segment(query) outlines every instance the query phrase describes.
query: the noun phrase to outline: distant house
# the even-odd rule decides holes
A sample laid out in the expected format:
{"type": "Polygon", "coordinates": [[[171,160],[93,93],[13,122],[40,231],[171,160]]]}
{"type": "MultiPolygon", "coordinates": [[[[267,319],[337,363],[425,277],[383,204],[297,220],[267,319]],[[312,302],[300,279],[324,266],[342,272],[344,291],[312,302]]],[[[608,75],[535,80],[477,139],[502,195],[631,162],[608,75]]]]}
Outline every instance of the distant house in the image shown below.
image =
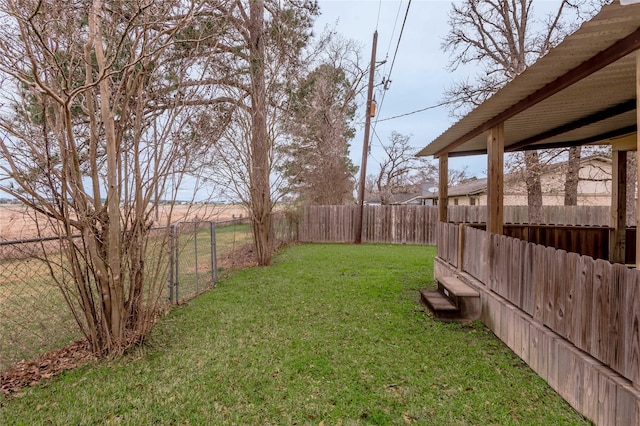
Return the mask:
{"type": "Polygon", "coordinates": [[[436,205],[430,195],[437,193],[438,188],[436,182],[428,181],[421,183],[421,191],[419,192],[407,194],[397,194],[393,195],[390,204],[399,205],[397,204],[408,205],[436,205]]]}
{"type": "MultiPolygon", "coordinates": [[[[437,192],[437,182],[427,181],[420,184],[421,188],[421,192],[403,193],[392,194],[389,198],[389,204],[394,205],[434,205],[432,200],[426,197],[437,192]]],[[[381,205],[381,201],[378,197],[366,200],[365,204],[370,205],[381,205]]]]}
{"type": "MultiPolygon", "coordinates": [[[[611,183],[612,163],[611,159],[603,156],[590,156],[582,159],[580,163],[577,197],[577,204],[599,206],[610,205],[611,199],[611,183]]],[[[563,205],[565,194],[566,163],[558,163],[547,166],[541,175],[541,183],[543,195],[543,205],[563,205]]],[[[448,193],[449,205],[487,205],[487,178],[468,180],[460,185],[450,187],[448,193]]],[[[504,205],[527,205],[527,195],[526,184],[522,173],[505,174],[504,187],[504,205]]],[[[415,204],[432,205],[437,205],[438,192],[418,197],[423,201],[415,204]]]]}

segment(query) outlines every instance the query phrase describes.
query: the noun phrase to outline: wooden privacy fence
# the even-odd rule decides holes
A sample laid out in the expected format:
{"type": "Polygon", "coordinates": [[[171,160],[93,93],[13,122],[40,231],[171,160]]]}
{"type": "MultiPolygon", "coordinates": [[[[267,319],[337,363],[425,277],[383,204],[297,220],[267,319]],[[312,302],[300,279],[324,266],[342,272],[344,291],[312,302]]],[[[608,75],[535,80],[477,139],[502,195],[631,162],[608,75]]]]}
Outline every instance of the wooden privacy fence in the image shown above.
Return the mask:
{"type": "Polygon", "coordinates": [[[459,229],[460,225],[456,224],[442,222],[438,222],[437,227],[437,256],[445,260],[450,264],[458,268],[459,254],[459,236],[460,238],[459,229]]]}
{"type": "MultiPolygon", "coordinates": [[[[543,224],[566,225],[595,226],[610,226],[610,206],[543,206],[543,224]]],[[[448,221],[456,223],[486,223],[486,206],[448,206],[448,221]]],[[[514,224],[529,224],[528,210],[528,206],[504,206],[504,222],[514,224]]],[[[635,225],[635,223],[631,223],[628,225],[635,225]]]]}
{"type": "Polygon", "coordinates": [[[486,284],[489,289],[503,297],[539,322],[555,332],[634,383],[640,383],[640,271],[621,264],[612,264],[607,261],[536,244],[501,235],[490,234],[491,249],[490,266],[475,255],[486,253],[488,235],[485,231],[464,227],[463,270],[486,284]]]}
{"type": "MultiPolygon", "coordinates": [[[[610,236],[611,228],[603,226],[571,226],[549,225],[530,225],[510,224],[504,226],[504,234],[518,239],[571,252],[589,256],[596,259],[609,259],[610,236]]],[[[636,263],[636,228],[627,228],[625,238],[625,263],[630,264],[636,263]]]]}
{"type": "MultiPolygon", "coordinates": [[[[364,206],[363,219],[362,241],[376,243],[417,244],[435,245],[436,238],[437,208],[421,206],[364,206]]],[[[301,209],[298,230],[299,240],[303,242],[353,242],[355,238],[355,224],[359,210],[358,206],[307,206],[301,209]]]]}
{"type": "MultiPolygon", "coordinates": [[[[366,242],[421,244],[436,245],[436,225],[438,221],[438,209],[434,206],[400,205],[386,206],[364,206],[362,240],[366,242]]],[[[355,225],[359,209],[356,205],[344,205],[342,206],[306,206],[300,209],[298,231],[300,242],[353,242],[355,238],[355,225]]],[[[544,223],[558,225],[609,226],[609,207],[593,206],[545,206],[544,211],[544,223]]],[[[486,219],[486,206],[448,206],[449,223],[484,223],[486,219]]],[[[524,206],[505,206],[504,211],[505,224],[528,224],[528,208],[524,206]]]]}
{"type": "Polygon", "coordinates": [[[486,262],[487,246],[487,232],[483,230],[467,226],[463,228],[463,245],[462,250],[463,254],[462,269],[485,284],[488,280],[488,270],[486,262]]]}
{"type": "Polygon", "coordinates": [[[299,217],[298,230],[298,237],[301,242],[353,242],[355,238],[355,231],[356,215],[358,211],[356,207],[347,205],[341,206],[337,205],[335,206],[306,206],[301,209],[299,217]]]}

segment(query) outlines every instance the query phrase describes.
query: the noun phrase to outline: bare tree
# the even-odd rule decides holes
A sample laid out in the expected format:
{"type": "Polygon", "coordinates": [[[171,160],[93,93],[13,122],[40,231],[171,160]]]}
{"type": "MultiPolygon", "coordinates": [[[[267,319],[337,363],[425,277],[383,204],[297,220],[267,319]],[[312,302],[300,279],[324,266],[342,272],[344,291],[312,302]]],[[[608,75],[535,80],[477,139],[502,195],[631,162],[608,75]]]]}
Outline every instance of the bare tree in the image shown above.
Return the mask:
{"type": "Polygon", "coordinates": [[[197,90],[189,91],[182,83],[193,74],[193,60],[181,54],[177,35],[192,24],[204,5],[198,2],[165,1],[148,3],[90,0],[82,2],[1,0],[0,11],[4,18],[0,36],[0,71],[2,100],[0,151],[1,189],[17,198],[51,224],[59,237],[60,253],[45,253],[53,278],[62,291],[82,331],[97,354],[103,355],[120,351],[143,338],[156,317],[167,262],[162,247],[167,235],[159,236],[158,251],[151,257],[148,251],[151,216],[159,194],[169,198],[182,177],[202,148],[191,143],[195,112],[187,107],[197,90]]]}
{"type": "Polygon", "coordinates": [[[575,206],[578,202],[578,195],[579,173],[581,153],[581,147],[571,147],[568,153],[567,170],[565,176],[565,184],[564,191],[565,195],[564,200],[564,205],[569,206],[575,206]]]}
{"type": "MultiPolygon", "coordinates": [[[[388,143],[382,145],[385,155],[379,163],[379,170],[377,174],[368,176],[366,186],[369,196],[378,196],[382,205],[390,204],[393,195],[420,192],[422,183],[430,181],[434,182],[438,179],[437,167],[434,163],[424,157],[415,157],[416,149],[410,145],[411,136],[392,131],[388,143]]],[[[449,177],[466,177],[465,171],[449,170],[449,177]]],[[[449,183],[456,184],[456,180],[449,183]]]]}
{"type": "Polygon", "coordinates": [[[415,167],[418,159],[415,156],[415,149],[410,144],[411,136],[392,131],[388,144],[383,144],[382,147],[386,155],[379,164],[380,169],[375,180],[375,185],[381,204],[386,205],[390,203],[392,195],[400,193],[402,189],[406,188],[409,182],[408,179],[410,173],[415,167]]]}
{"type": "MultiPolygon", "coordinates": [[[[460,114],[474,105],[478,105],[519,74],[529,65],[544,55],[567,34],[574,30],[577,25],[606,1],[602,0],[580,0],[576,1],[562,0],[555,12],[547,16],[542,20],[536,20],[533,12],[534,0],[466,0],[459,4],[453,4],[450,14],[450,31],[443,44],[444,50],[453,53],[450,69],[455,70],[461,65],[473,63],[482,66],[482,71],[476,80],[468,80],[457,83],[446,93],[454,114],[460,114]]],[[[535,151],[526,151],[524,157],[530,221],[539,223],[542,219],[542,189],[540,183],[540,167],[539,154],[535,151]]],[[[579,161],[579,152],[574,149],[570,157],[574,164],[568,170],[576,171],[575,161],[579,161]]],[[[576,188],[570,184],[575,181],[575,176],[566,180],[570,185],[566,189],[572,191],[576,188]]]]}
{"type": "Polygon", "coordinates": [[[451,186],[456,186],[471,180],[475,180],[477,178],[469,176],[468,172],[468,168],[466,166],[461,169],[450,169],[448,175],[448,184],[451,188],[451,186]]]}

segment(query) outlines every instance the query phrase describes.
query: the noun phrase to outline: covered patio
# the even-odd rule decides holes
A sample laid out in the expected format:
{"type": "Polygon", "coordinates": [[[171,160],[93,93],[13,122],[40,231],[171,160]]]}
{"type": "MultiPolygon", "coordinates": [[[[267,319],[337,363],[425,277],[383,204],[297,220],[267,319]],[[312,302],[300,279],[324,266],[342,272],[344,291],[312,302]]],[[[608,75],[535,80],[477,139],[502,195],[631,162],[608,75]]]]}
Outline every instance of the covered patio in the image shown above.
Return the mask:
{"type": "Polygon", "coordinates": [[[598,425],[640,425],[640,271],[633,265],[640,265],[640,242],[634,226],[626,227],[627,151],[637,151],[640,146],[637,129],[640,78],[640,4],[622,6],[616,0],[535,64],[425,147],[418,155],[438,157],[440,168],[438,246],[435,273],[438,278],[455,277],[481,292],[481,320],[575,408],[598,425]],[[610,227],[583,227],[505,224],[503,214],[504,152],[589,145],[607,144],[612,146],[613,176],[610,227]],[[488,154],[488,208],[486,226],[475,226],[448,222],[447,175],[449,157],[488,154]]]}

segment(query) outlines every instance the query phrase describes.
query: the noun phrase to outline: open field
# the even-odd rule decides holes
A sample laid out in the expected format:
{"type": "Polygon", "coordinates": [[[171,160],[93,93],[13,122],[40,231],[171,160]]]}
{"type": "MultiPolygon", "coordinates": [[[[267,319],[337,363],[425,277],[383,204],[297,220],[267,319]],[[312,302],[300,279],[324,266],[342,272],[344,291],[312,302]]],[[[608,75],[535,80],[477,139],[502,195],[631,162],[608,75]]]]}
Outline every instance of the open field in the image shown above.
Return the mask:
{"type": "Polygon", "coordinates": [[[214,289],[170,312],[153,330],[146,345],[121,358],[83,366],[11,397],[0,396],[0,424],[214,424],[407,425],[525,424],[529,425],[590,424],[567,405],[548,385],[479,322],[467,325],[435,322],[418,302],[418,289],[431,286],[435,248],[419,246],[309,244],[292,246],[277,254],[272,267],[243,269],[227,276],[214,289]]]}
{"type": "MultiPolygon", "coordinates": [[[[41,236],[53,236],[51,229],[42,218],[37,217],[23,206],[3,203],[0,207],[0,240],[27,239],[37,237],[39,227],[41,236]]],[[[158,226],[164,226],[168,224],[170,214],[172,223],[197,219],[206,220],[224,221],[240,217],[247,217],[247,210],[242,205],[220,205],[208,204],[188,205],[178,204],[172,207],[167,205],[160,206],[158,220],[154,223],[158,226]]]]}

